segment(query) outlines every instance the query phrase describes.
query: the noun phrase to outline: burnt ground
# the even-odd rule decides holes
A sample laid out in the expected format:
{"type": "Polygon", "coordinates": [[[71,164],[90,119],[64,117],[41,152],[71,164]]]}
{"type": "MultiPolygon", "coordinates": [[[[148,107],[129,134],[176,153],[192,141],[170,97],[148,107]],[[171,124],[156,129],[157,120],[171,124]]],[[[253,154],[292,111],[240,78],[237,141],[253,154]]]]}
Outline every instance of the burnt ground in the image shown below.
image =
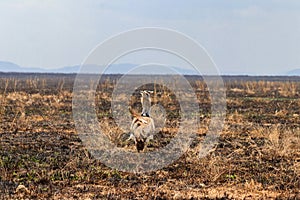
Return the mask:
{"type": "MultiPolygon", "coordinates": [[[[198,158],[199,146],[205,137],[211,117],[209,94],[203,82],[196,77],[187,77],[198,96],[200,110],[197,114],[201,121],[198,133],[187,152],[173,163],[157,171],[137,174],[118,171],[108,167],[93,157],[82,142],[76,131],[72,114],[72,90],[75,75],[29,74],[1,74],[0,85],[0,199],[7,199],[299,199],[300,177],[300,79],[296,77],[270,77],[225,77],[227,109],[225,123],[217,145],[206,157],[198,158]]],[[[131,98],[131,105],[136,111],[140,109],[138,90],[145,89],[156,90],[154,102],[158,103],[166,109],[166,124],[148,146],[147,151],[158,149],[168,144],[176,134],[180,119],[179,105],[172,91],[159,85],[148,84],[138,89],[131,98]]],[[[100,82],[96,96],[97,115],[108,136],[116,145],[129,151],[135,152],[134,144],[123,139],[126,134],[117,127],[110,108],[112,92],[119,76],[107,76],[104,81],[100,82]]]]}

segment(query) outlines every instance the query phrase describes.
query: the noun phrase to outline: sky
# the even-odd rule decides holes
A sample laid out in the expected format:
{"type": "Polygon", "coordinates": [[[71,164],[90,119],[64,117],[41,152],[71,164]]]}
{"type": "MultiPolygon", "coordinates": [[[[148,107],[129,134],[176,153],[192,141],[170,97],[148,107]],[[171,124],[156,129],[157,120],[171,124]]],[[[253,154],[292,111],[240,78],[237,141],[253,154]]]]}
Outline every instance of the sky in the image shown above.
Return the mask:
{"type": "MultiPolygon", "coordinates": [[[[0,60],[12,62],[25,67],[40,67],[48,69],[75,65],[82,63],[92,50],[100,43],[114,35],[131,29],[143,27],[161,27],[176,30],[192,38],[204,47],[222,73],[257,74],[280,74],[300,67],[300,1],[296,0],[191,0],[187,1],[171,0],[113,0],[0,0],[0,60]]],[[[158,51],[154,53],[144,52],[144,54],[131,55],[117,62],[122,62],[142,64],[151,60],[169,62],[173,64],[182,64],[165,55],[159,55],[158,51]]]]}

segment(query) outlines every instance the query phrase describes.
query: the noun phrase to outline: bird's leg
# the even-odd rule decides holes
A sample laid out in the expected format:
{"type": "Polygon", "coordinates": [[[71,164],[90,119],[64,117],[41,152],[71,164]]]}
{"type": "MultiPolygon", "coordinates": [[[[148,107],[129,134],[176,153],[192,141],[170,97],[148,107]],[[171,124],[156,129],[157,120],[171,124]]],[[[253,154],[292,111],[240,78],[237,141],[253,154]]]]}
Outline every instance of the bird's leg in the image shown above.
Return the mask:
{"type": "Polygon", "coordinates": [[[151,140],[153,140],[153,135],[151,135],[146,139],[146,143],[147,143],[151,140]]]}
{"type": "Polygon", "coordinates": [[[128,139],[127,140],[127,141],[134,140],[135,144],[136,142],[136,138],[133,133],[130,133],[130,135],[128,139]]]}

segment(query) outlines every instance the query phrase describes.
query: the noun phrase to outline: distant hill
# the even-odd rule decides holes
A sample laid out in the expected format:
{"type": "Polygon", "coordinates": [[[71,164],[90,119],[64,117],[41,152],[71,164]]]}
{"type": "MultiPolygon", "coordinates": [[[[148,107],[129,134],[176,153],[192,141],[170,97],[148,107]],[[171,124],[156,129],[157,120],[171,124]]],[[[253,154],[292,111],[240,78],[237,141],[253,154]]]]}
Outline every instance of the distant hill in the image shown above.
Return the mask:
{"type": "Polygon", "coordinates": [[[290,71],[289,72],[288,70],[287,75],[294,76],[300,76],[300,69],[295,69],[290,71]]]}
{"type": "MultiPolygon", "coordinates": [[[[25,72],[32,73],[36,72],[39,73],[78,73],[80,69],[80,65],[68,66],[63,67],[54,69],[34,68],[26,67],[22,67],[12,62],[0,61],[0,72],[25,72]]],[[[124,74],[138,66],[137,64],[125,63],[121,63],[123,64],[114,64],[110,66],[109,67],[105,72],[107,74],[124,74]]],[[[166,71],[163,71],[161,67],[149,67],[147,68],[139,71],[139,73],[150,74],[155,74],[166,73],[166,71]]],[[[86,65],[84,69],[85,69],[84,73],[92,73],[99,72],[100,68],[96,65],[86,65]]],[[[177,71],[177,73],[185,74],[190,75],[195,73],[193,70],[189,69],[185,69],[177,67],[172,67],[173,70],[177,71]]]]}
{"type": "Polygon", "coordinates": [[[13,72],[20,71],[23,69],[18,65],[10,62],[0,61],[0,71],[5,72],[13,72]]]}
{"type": "MultiPolygon", "coordinates": [[[[0,61],[0,72],[9,72],[42,73],[64,73],[68,74],[73,73],[78,73],[80,69],[81,65],[67,66],[55,69],[51,69],[23,67],[11,62],[4,61],[0,61]]],[[[105,72],[105,74],[125,74],[134,69],[138,66],[138,64],[126,63],[119,64],[114,64],[110,66],[105,72]]],[[[163,67],[148,67],[138,71],[139,73],[148,74],[166,74],[171,71],[163,71],[163,67]]],[[[192,69],[186,69],[178,67],[171,67],[178,73],[188,75],[200,75],[192,69]]],[[[84,73],[92,73],[99,72],[100,67],[96,65],[86,65],[84,69],[85,69],[84,73]]],[[[280,74],[275,75],[277,76],[300,76],[300,68],[296,69],[280,74]]],[[[221,74],[224,75],[252,75],[246,73],[230,71],[222,71],[221,74]]]]}
{"type": "Polygon", "coordinates": [[[47,72],[47,70],[40,68],[28,68],[22,67],[14,63],[5,61],[0,61],[0,71],[3,72],[47,72]]]}

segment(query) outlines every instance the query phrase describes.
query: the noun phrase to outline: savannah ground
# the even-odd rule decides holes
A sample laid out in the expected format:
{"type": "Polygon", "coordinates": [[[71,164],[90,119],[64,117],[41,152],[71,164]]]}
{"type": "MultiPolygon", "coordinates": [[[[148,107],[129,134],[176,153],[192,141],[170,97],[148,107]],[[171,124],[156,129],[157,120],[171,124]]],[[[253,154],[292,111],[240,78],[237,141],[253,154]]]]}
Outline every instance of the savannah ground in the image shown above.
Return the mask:
{"type": "MultiPolygon", "coordinates": [[[[28,74],[0,74],[0,199],[192,199],[300,199],[300,77],[224,77],[227,96],[227,110],[224,128],[217,146],[208,156],[198,159],[197,148],[205,136],[210,118],[210,105],[209,94],[205,85],[198,77],[187,77],[196,92],[200,109],[198,115],[201,121],[197,136],[189,149],[180,159],[158,171],[141,174],[121,172],[108,168],[88,152],[76,132],[72,114],[72,94],[74,75],[28,74]]],[[[126,134],[120,131],[114,121],[110,108],[111,94],[119,76],[106,76],[99,84],[96,100],[98,118],[110,139],[118,146],[130,151],[134,151],[134,143],[124,140],[126,134]]],[[[167,121],[165,127],[155,135],[154,140],[148,145],[147,152],[156,149],[167,144],[174,136],[178,127],[178,103],[170,91],[162,86],[150,84],[138,89],[156,90],[154,102],[166,107],[167,121]]],[[[138,92],[132,96],[131,104],[137,111],[141,108],[138,92]]]]}

